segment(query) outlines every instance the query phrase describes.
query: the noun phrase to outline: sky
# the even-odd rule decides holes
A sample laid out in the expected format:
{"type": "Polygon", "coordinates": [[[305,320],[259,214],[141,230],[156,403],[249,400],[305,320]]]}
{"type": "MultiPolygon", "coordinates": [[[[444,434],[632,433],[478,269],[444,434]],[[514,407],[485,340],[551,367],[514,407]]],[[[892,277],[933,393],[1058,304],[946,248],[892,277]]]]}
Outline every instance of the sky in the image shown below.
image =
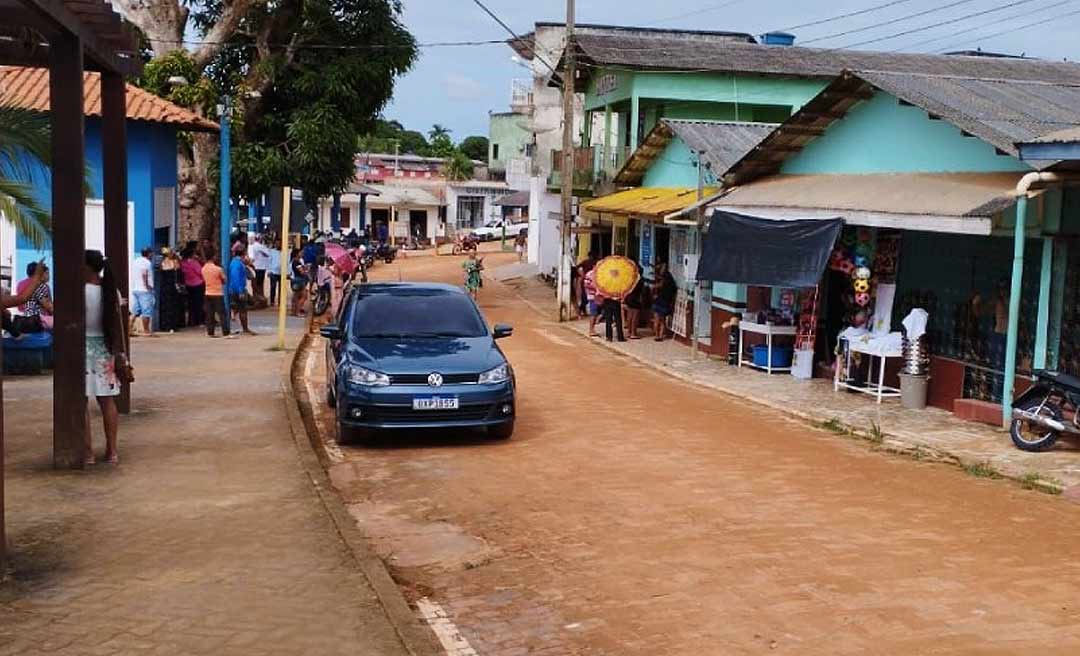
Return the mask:
{"type": "MultiPolygon", "coordinates": [[[[1080,59],[1080,47],[1075,36],[1080,32],[1080,0],[683,0],[669,4],[642,0],[577,0],[577,22],[672,28],[747,32],[756,35],[883,5],[890,6],[835,21],[793,29],[798,44],[825,47],[857,47],[865,49],[929,52],[947,48],[988,50],[1054,59],[1080,59]],[[932,29],[919,28],[946,22],[932,29]],[[925,15],[906,18],[922,11],[925,15]]],[[[487,135],[489,111],[508,111],[512,79],[530,77],[532,72],[512,60],[513,51],[506,45],[423,48],[413,69],[397,81],[394,97],[383,115],[400,121],[408,128],[427,132],[435,122],[449,127],[456,142],[470,135],[487,135]]],[[[470,0],[403,0],[405,25],[421,43],[509,38],[509,34],[470,0]]],[[[565,20],[565,0],[481,0],[519,35],[531,31],[535,22],[565,20]]]]}

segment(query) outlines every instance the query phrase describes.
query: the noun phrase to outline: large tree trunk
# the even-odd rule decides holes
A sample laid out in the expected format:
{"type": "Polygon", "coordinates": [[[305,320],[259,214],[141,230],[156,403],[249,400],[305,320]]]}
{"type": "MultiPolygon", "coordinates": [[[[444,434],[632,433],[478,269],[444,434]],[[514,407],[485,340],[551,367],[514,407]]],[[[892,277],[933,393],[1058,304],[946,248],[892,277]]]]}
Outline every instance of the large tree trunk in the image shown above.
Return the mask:
{"type": "Polygon", "coordinates": [[[213,186],[208,173],[209,163],[219,155],[219,144],[216,133],[194,133],[191,149],[181,148],[178,154],[178,192],[180,209],[178,243],[182,244],[190,240],[210,239],[212,243],[216,243],[217,211],[215,207],[216,194],[212,193],[213,186]]]}

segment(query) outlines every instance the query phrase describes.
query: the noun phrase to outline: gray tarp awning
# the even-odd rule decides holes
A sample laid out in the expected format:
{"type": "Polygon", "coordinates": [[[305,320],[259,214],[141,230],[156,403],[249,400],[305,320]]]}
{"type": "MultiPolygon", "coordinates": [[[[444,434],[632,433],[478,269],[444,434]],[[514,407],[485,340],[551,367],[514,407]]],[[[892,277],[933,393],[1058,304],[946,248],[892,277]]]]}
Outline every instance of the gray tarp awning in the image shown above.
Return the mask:
{"type": "Polygon", "coordinates": [[[741,284],[786,287],[812,287],[818,284],[844,222],[841,218],[828,219],[772,220],[714,209],[703,243],[703,250],[697,270],[697,279],[741,284]]]}

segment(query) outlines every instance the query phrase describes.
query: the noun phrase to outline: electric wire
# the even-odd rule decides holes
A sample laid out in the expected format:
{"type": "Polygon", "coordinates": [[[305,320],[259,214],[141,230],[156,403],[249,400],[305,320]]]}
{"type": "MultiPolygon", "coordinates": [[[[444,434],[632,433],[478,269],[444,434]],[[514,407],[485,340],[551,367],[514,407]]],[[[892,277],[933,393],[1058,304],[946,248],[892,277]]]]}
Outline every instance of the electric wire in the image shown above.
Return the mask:
{"type": "Polygon", "coordinates": [[[745,1],[746,0],[729,0],[725,2],[676,15],[645,22],[648,25],[652,25],[662,23],[670,22],[719,10],[745,1]]]}
{"type": "Polygon", "coordinates": [[[877,37],[854,43],[840,46],[836,49],[851,49],[870,44],[890,40],[904,36],[961,22],[970,19],[1008,9],[1012,7],[1028,4],[1037,0],[1016,0],[996,7],[967,14],[951,19],[932,24],[906,30],[885,36],[877,37]]]}
{"type": "Polygon", "coordinates": [[[1042,12],[1076,2],[1076,0],[1061,0],[1052,4],[1043,5],[1030,10],[1025,10],[1020,13],[987,22],[943,35],[938,36],[902,46],[894,49],[889,52],[901,52],[914,50],[930,44],[951,39],[960,35],[999,25],[1019,19],[1026,18],[1033,14],[1042,12]]]}
{"type": "MultiPolygon", "coordinates": [[[[1080,8],[1060,15],[1054,16],[1037,21],[1003,30],[993,33],[976,37],[980,39],[987,39],[1024,30],[1065,18],[1080,14],[1080,8]]],[[[956,45],[952,45],[935,51],[935,55],[953,50],[971,41],[966,40],[956,45]]]]}
{"type": "MultiPolygon", "coordinates": [[[[504,29],[517,41],[523,41],[521,37],[515,33],[513,29],[480,0],[471,0],[475,4],[504,29]]],[[[551,72],[554,77],[553,79],[559,82],[561,87],[562,77],[549,62],[533,49],[533,55],[543,63],[551,72]]]]}
{"type": "Polygon", "coordinates": [[[876,29],[953,8],[965,4],[969,4],[976,0],[955,0],[954,2],[909,14],[878,23],[851,29],[827,35],[813,38],[801,41],[804,44],[809,44],[876,29]]]}
{"type": "Polygon", "coordinates": [[[780,29],[779,31],[789,32],[795,30],[829,23],[848,18],[865,14],[910,2],[913,0],[892,0],[882,4],[847,13],[837,15],[827,18],[813,21],[780,29]]]}

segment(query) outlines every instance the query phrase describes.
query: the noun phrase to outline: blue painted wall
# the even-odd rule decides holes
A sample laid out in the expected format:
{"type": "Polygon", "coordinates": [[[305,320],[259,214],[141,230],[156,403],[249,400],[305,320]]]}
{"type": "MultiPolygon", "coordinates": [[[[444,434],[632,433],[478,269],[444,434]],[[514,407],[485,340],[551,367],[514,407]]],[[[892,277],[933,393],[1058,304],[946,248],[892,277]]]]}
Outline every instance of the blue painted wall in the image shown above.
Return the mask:
{"type": "MultiPolygon", "coordinates": [[[[134,242],[130,246],[133,254],[143,247],[153,245],[154,219],[153,188],[158,187],[177,187],[176,129],[162,124],[128,120],[127,124],[128,146],[128,199],[134,206],[134,242]]],[[[101,125],[100,119],[88,117],[85,124],[85,152],[90,188],[90,198],[100,199],[103,195],[101,125]]],[[[50,249],[36,250],[21,233],[17,241],[17,260],[21,270],[27,261],[44,257],[51,266],[50,249]]],[[[51,204],[51,177],[46,172],[35,186],[38,199],[47,207],[51,204]]],[[[25,270],[16,273],[16,279],[21,279],[25,270]]]]}
{"type": "Polygon", "coordinates": [[[879,91],[873,98],[856,107],[843,119],[835,122],[827,131],[785,162],[781,169],[784,174],[867,174],[874,173],[1030,171],[1030,167],[1010,155],[998,155],[993,146],[975,137],[965,137],[958,128],[943,120],[933,120],[920,108],[900,104],[897,98],[879,91]]]}

